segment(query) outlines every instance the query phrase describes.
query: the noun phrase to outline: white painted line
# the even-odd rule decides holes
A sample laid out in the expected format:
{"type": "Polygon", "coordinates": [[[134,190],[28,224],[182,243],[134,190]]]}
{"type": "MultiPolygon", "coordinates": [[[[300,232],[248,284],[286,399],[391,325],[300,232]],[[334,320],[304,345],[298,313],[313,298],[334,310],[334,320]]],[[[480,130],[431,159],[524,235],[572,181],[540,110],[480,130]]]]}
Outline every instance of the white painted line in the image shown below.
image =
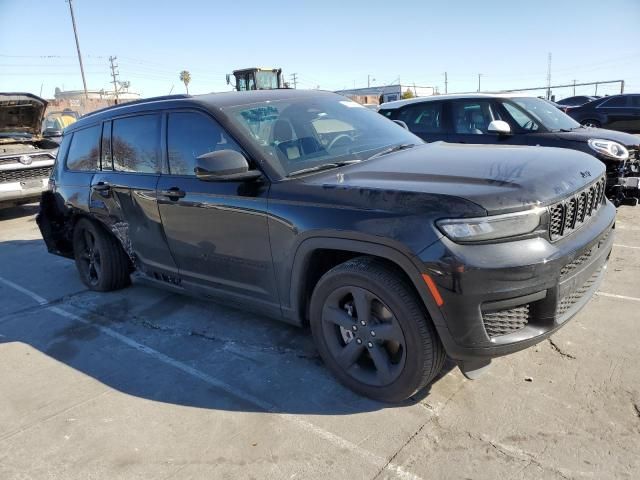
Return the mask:
{"type": "Polygon", "coordinates": [[[47,300],[33,292],[32,292],[9,280],[0,277],[0,282],[30,297],[35,300],[38,304],[43,305],[47,304],[49,300],[47,300]]]}
{"type": "Polygon", "coordinates": [[[615,247],[627,248],[632,249],[640,249],[640,247],[636,246],[631,246],[620,244],[614,244],[615,247]]]}
{"type": "MultiPolygon", "coordinates": [[[[210,385],[256,406],[267,412],[277,414],[277,408],[268,402],[232,386],[187,364],[166,355],[146,345],[140,343],[108,327],[91,322],[79,316],[55,306],[46,308],[56,314],[100,330],[104,334],[113,338],[127,345],[210,385]]],[[[315,425],[296,415],[286,415],[278,414],[279,418],[292,422],[306,431],[314,434],[340,448],[361,456],[374,465],[382,467],[395,473],[398,478],[409,480],[423,480],[418,476],[405,470],[402,466],[391,463],[387,464],[388,460],[364,449],[346,439],[315,425]]],[[[37,300],[42,304],[47,304],[46,300],[34,293],[10,281],[0,277],[0,281],[37,300]]]]}
{"type": "Polygon", "coordinates": [[[601,296],[620,299],[634,301],[640,302],[640,298],[633,297],[614,294],[603,292],[598,291],[597,293],[596,291],[596,295],[601,296]]]}
{"type": "Polygon", "coordinates": [[[616,225],[616,229],[626,230],[635,231],[640,231],[640,227],[630,226],[622,225],[618,223],[616,225]]]}

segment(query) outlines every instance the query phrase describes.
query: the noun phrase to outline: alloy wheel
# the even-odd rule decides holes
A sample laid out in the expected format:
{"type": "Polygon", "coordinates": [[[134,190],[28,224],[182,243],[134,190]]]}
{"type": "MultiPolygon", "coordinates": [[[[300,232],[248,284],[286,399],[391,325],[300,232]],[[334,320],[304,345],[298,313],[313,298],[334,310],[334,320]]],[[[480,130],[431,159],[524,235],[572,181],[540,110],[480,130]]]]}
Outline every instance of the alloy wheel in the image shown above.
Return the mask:
{"type": "Polygon", "coordinates": [[[393,383],[402,373],[406,357],[406,344],[404,334],[397,319],[389,307],[377,296],[364,288],[353,286],[345,286],[334,290],[327,298],[322,309],[322,332],[331,356],[346,373],[358,381],[368,385],[380,387],[393,383]]]}

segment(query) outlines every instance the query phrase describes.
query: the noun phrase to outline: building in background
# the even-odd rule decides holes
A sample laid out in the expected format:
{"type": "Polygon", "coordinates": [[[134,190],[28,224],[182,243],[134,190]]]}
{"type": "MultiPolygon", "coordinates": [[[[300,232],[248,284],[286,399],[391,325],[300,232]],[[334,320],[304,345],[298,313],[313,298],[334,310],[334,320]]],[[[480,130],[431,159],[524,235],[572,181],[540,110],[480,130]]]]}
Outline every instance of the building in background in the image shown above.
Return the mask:
{"type": "MultiPolygon", "coordinates": [[[[98,109],[114,105],[116,97],[114,91],[103,90],[88,90],[86,98],[84,90],[70,90],[64,91],[58,88],[55,89],[54,99],[48,100],[47,112],[63,110],[68,109],[82,115],[86,114],[98,109]]],[[[126,90],[118,91],[118,103],[125,103],[129,101],[137,100],[141,98],[140,94],[126,90]]]]}
{"type": "Polygon", "coordinates": [[[392,84],[394,85],[379,86],[341,90],[334,92],[346,96],[355,101],[362,104],[379,104],[401,99],[403,93],[409,91],[415,97],[422,97],[437,94],[436,88],[432,87],[410,85],[392,84]]]}

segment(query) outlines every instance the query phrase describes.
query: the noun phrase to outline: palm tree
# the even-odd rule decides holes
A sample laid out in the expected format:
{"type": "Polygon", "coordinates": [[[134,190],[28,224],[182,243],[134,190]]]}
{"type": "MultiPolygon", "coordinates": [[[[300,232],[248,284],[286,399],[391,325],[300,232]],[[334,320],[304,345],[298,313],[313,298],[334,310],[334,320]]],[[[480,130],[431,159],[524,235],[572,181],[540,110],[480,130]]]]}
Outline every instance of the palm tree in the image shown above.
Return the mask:
{"type": "Polygon", "coordinates": [[[182,81],[185,85],[187,95],[189,93],[188,86],[191,80],[191,76],[189,72],[185,70],[184,70],[180,72],[179,77],[180,81],[182,81]]]}

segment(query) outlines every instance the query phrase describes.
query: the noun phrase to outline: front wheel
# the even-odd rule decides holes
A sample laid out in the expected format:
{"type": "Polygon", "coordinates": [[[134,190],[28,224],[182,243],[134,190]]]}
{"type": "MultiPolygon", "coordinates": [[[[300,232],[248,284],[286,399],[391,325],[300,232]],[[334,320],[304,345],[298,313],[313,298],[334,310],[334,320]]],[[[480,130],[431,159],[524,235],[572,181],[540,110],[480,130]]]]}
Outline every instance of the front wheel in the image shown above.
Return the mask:
{"type": "Polygon", "coordinates": [[[433,325],[412,288],[402,276],[392,268],[372,257],[359,257],[339,265],[328,272],[320,279],[312,295],[310,310],[311,329],[319,352],[325,363],[335,376],[347,387],[372,399],[389,402],[402,401],[427,385],[441,371],[445,358],[444,350],[433,325]]]}

